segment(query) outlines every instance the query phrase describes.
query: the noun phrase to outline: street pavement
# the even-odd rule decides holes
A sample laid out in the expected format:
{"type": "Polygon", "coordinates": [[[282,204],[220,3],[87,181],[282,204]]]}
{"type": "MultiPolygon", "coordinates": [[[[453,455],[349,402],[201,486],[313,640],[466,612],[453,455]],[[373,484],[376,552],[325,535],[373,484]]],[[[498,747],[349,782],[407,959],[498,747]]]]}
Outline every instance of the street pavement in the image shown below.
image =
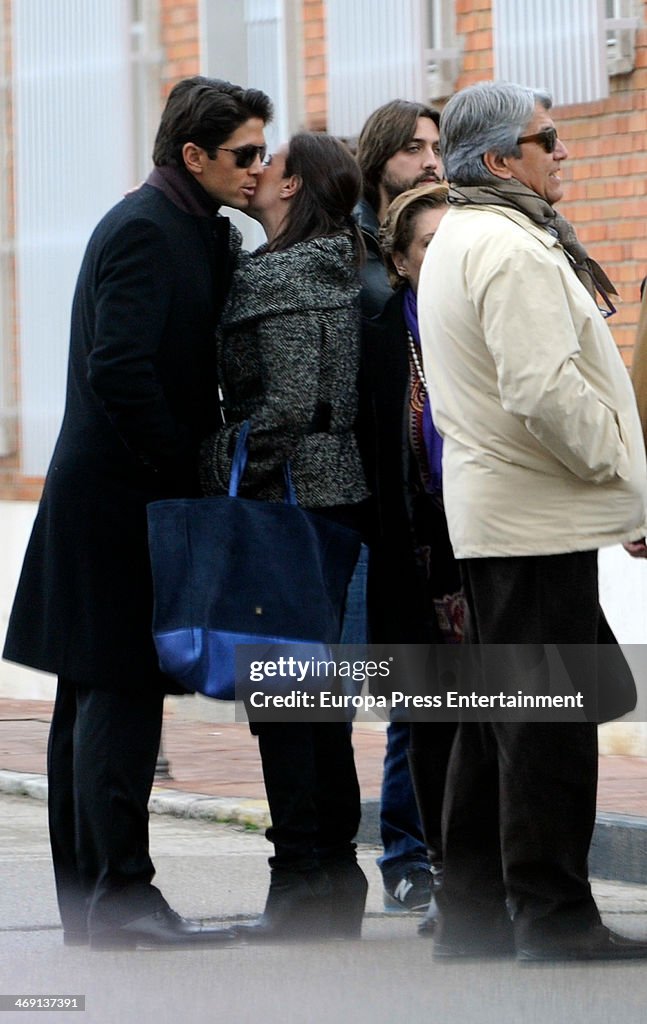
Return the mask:
{"type": "MultiPolygon", "coordinates": [[[[164,721],[163,753],[158,766],[171,768],[165,777],[163,770],[156,780],[150,807],[156,813],[254,825],[262,829],[270,821],[257,745],[246,723],[233,721],[234,705],[189,697],[167,699],[164,721]]],[[[602,878],[647,884],[647,757],[614,755],[599,757],[598,820],[592,843],[590,861],[592,873],[602,878]]],[[[8,699],[0,699],[0,793],[27,794],[44,800],[46,796],[46,748],[52,709],[51,701],[8,699]]],[[[354,722],[353,741],[362,799],[362,817],[359,840],[374,845],[379,843],[379,800],[385,744],[384,723],[354,722]]],[[[631,723],[618,728],[632,729],[631,723]]]]}
{"type": "MultiPolygon", "coordinates": [[[[0,1020],[27,1022],[61,1021],[88,1024],[179,1024],[205,1021],[235,1024],[515,1024],[644,1024],[647,1019],[647,963],[519,966],[509,961],[435,965],[431,960],[432,942],[416,935],[416,918],[384,916],[375,847],[362,845],[359,858],[371,884],[362,941],[167,951],[96,952],[63,946],[55,901],[44,802],[22,796],[0,795],[0,995],[84,995],[86,1011],[17,1011],[0,1020]]],[[[266,889],[268,845],[259,829],[154,814],[151,819],[151,850],[158,872],[156,880],[175,909],[189,916],[216,917],[224,923],[251,917],[262,909],[266,889]]],[[[647,887],[596,881],[595,892],[606,923],[631,936],[647,936],[647,887]]]]}

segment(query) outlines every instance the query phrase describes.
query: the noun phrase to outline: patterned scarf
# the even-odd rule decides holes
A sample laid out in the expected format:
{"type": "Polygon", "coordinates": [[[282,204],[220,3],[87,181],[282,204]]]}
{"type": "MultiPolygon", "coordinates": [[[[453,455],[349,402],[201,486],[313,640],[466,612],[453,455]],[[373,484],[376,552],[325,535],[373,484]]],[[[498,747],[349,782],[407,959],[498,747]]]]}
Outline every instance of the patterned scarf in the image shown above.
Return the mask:
{"type": "MultiPolygon", "coordinates": [[[[425,394],[422,412],[422,434],[430,477],[428,489],[432,492],[439,492],[442,488],[442,458],[443,442],[433,423],[431,407],[426,385],[423,385],[425,394]]],[[[417,296],[411,287],[407,286],[404,293],[403,304],[403,311],[405,324],[413,343],[416,347],[419,361],[422,366],[422,359],[417,312],[417,296]]]]}
{"type": "Polygon", "coordinates": [[[597,291],[606,299],[607,295],[617,296],[617,290],[599,264],[589,256],[577,237],[573,226],[546,201],[531,189],[513,178],[499,185],[451,186],[448,202],[454,205],[497,205],[519,210],[540,226],[545,228],[557,238],[566,252],[577,275],[594,299],[597,291]]]}

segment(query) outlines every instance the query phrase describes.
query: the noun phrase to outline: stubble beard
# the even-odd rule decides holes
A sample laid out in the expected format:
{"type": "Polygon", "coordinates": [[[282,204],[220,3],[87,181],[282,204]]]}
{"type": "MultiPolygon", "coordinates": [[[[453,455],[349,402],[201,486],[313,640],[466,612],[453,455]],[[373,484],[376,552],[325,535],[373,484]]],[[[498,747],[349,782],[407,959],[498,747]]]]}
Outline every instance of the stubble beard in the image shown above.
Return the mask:
{"type": "Polygon", "coordinates": [[[390,203],[394,199],[405,191],[415,188],[423,184],[434,184],[441,183],[442,179],[434,170],[418,176],[413,180],[406,182],[385,176],[382,180],[382,185],[390,203]]]}

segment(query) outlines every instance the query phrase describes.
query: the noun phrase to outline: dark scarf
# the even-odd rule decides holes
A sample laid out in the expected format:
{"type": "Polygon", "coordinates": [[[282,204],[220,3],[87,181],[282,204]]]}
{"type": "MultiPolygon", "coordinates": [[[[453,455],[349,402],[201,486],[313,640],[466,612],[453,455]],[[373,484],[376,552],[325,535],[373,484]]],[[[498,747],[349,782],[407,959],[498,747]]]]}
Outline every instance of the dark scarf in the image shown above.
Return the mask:
{"type": "Polygon", "coordinates": [[[196,216],[213,218],[218,212],[218,205],[194,179],[189,173],[179,168],[165,165],[154,168],[149,175],[146,183],[162,191],[170,201],[184,212],[196,216]]]}
{"type": "Polygon", "coordinates": [[[531,189],[513,178],[498,185],[451,186],[448,202],[454,205],[496,205],[516,209],[528,216],[533,222],[551,232],[560,242],[571,261],[575,273],[594,298],[597,290],[604,297],[618,294],[613,284],[598,263],[590,257],[578,239],[573,226],[547,202],[531,189]]]}
{"type": "MultiPolygon", "coordinates": [[[[431,491],[436,492],[442,490],[442,462],[443,440],[434,425],[428,392],[425,386],[425,396],[422,414],[422,432],[430,477],[431,491]]],[[[404,293],[403,302],[403,312],[405,324],[416,348],[422,366],[422,358],[417,311],[417,296],[411,287],[407,286],[404,293]]]]}

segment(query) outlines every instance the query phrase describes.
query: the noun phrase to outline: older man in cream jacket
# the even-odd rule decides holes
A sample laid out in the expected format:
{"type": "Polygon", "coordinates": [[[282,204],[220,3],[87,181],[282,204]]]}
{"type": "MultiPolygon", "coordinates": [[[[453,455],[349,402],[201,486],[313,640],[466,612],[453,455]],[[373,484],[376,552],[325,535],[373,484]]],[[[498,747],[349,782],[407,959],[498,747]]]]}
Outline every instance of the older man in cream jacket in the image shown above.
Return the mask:
{"type": "MultiPolygon", "coordinates": [[[[517,686],[523,689],[530,645],[559,645],[577,677],[605,704],[599,651],[625,684],[629,670],[598,605],[597,550],[600,546],[634,541],[644,536],[647,474],[641,430],[630,381],[604,318],[613,311],[614,288],[600,267],[588,257],[569,223],[553,209],[562,196],[561,163],[568,155],[550,116],[549,95],[510,83],[481,83],[455,94],[441,117],[441,140],[452,205],[428,250],[422,272],[418,300],[426,374],[436,426],[444,436],[444,493],[451,540],[461,565],[470,615],[469,640],[479,645],[514,645],[506,663],[518,666],[517,686]]],[[[440,926],[434,952],[436,958],[510,954],[520,960],[622,959],[647,957],[647,945],[617,936],[602,924],[588,882],[586,863],[595,814],[597,753],[595,721],[461,722],[446,791],[443,883],[440,926]]],[[[619,703],[611,715],[630,710],[619,703]]]]}

